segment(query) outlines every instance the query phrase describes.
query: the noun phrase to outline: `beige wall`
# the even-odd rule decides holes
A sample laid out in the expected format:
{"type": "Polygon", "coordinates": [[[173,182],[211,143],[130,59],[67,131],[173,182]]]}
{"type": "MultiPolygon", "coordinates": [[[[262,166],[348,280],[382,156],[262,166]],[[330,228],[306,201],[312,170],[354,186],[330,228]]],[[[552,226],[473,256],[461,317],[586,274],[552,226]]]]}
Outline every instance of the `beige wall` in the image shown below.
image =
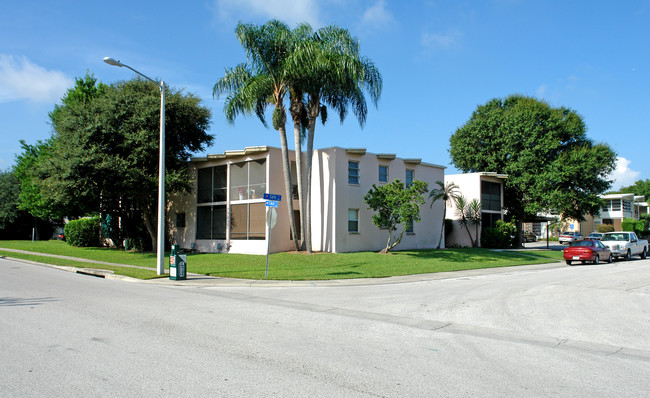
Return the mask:
{"type": "MultiPolygon", "coordinates": [[[[437,181],[444,181],[444,167],[426,164],[413,164],[405,163],[404,159],[396,158],[391,160],[378,158],[377,154],[367,153],[362,155],[348,154],[345,148],[335,147],[315,151],[312,193],[312,216],[313,246],[314,250],[337,252],[366,251],[379,251],[385,247],[389,231],[376,227],[372,222],[373,212],[367,208],[364,197],[374,184],[379,185],[378,172],[379,165],[388,166],[388,182],[398,179],[404,183],[407,169],[414,170],[415,179],[427,182],[431,190],[437,181]],[[348,160],[359,162],[360,181],[358,185],[348,183],[348,160]],[[359,233],[348,232],[348,209],[359,209],[359,233]]],[[[437,203],[430,209],[428,200],[421,208],[422,220],[414,225],[414,234],[404,234],[401,243],[394,249],[399,250],[436,247],[440,233],[442,218],[442,203],[437,203]]],[[[401,229],[393,234],[400,233],[401,229]]]]}

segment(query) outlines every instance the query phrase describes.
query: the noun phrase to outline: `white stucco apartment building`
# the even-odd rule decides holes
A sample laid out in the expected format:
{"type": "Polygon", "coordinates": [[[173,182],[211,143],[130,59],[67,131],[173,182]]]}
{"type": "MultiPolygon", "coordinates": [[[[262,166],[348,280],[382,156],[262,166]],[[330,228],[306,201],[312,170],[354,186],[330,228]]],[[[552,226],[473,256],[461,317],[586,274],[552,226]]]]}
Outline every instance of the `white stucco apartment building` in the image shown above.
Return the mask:
{"type": "MultiPolygon", "coordinates": [[[[203,252],[221,252],[259,254],[266,253],[268,242],[264,193],[281,194],[282,198],[277,209],[277,223],[271,231],[270,252],[277,252],[295,250],[290,231],[282,165],[281,150],[275,147],[259,146],[192,159],[190,163],[190,175],[194,189],[192,193],[173,197],[167,213],[173,241],[184,249],[192,249],[203,252]]],[[[372,211],[367,209],[364,197],[374,184],[379,185],[398,179],[407,183],[413,179],[424,181],[432,188],[436,181],[444,181],[444,167],[423,162],[419,159],[402,159],[393,154],[374,154],[358,148],[352,149],[333,147],[314,151],[312,177],[312,246],[314,251],[339,252],[378,251],[385,247],[388,231],[372,225],[372,211]]],[[[422,221],[410,226],[397,249],[433,248],[437,245],[442,219],[443,203],[435,203],[431,208],[428,203],[421,208],[422,221]]],[[[292,184],[295,184],[295,154],[290,151],[292,162],[292,184]]],[[[297,196],[293,199],[296,218],[299,210],[297,196]]]]}
{"type": "MultiPolygon", "coordinates": [[[[468,202],[476,199],[481,202],[481,222],[478,235],[479,241],[482,229],[494,226],[497,220],[503,220],[504,189],[504,185],[507,175],[490,172],[478,172],[476,173],[457,174],[447,175],[444,178],[445,184],[452,182],[458,186],[459,192],[466,198],[468,202]]],[[[471,246],[471,242],[467,232],[458,221],[460,218],[457,214],[457,208],[452,199],[448,204],[447,214],[446,218],[454,220],[452,229],[447,236],[448,241],[446,245],[471,246]]],[[[476,236],[475,227],[471,226],[470,230],[472,238],[476,240],[476,236]]]]}

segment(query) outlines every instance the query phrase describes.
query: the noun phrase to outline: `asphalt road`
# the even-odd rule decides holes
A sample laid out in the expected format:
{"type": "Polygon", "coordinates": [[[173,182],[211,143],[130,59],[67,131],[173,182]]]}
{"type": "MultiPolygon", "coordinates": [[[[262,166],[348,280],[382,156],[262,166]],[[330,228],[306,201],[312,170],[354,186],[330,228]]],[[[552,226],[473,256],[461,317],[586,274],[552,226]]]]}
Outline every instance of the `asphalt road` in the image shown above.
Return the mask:
{"type": "Polygon", "coordinates": [[[518,267],[498,272],[462,273],[417,282],[345,286],[259,287],[230,287],[184,286],[103,279],[0,258],[0,396],[84,396],[354,397],[505,396],[626,396],[650,396],[650,259],[593,266],[518,267]]]}

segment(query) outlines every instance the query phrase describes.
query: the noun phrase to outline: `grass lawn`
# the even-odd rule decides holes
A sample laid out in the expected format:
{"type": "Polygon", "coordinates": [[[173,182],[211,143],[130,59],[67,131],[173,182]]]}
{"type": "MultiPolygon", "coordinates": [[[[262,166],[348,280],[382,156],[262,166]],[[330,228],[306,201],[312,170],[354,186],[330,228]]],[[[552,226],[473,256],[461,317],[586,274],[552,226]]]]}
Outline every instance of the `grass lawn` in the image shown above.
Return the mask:
{"type": "MultiPolygon", "coordinates": [[[[485,249],[463,248],[459,249],[398,251],[390,254],[380,254],[373,252],[345,253],[325,253],[305,254],[292,252],[272,254],[269,259],[269,279],[284,280],[318,280],[364,278],[375,278],[404,275],[534,264],[562,261],[562,251],[496,251],[485,249]]],[[[78,248],[72,247],[61,241],[0,241],[0,255],[53,264],[91,268],[110,269],[119,274],[144,279],[155,278],[155,253],[141,253],[103,248],[78,248]],[[152,271],[126,267],[118,267],[8,252],[1,248],[16,249],[42,253],[61,255],[120,264],[150,267],[152,271]]],[[[188,272],[192,273],[224,277],[250,279],[264,279],[266,256],[260,255],[226,254],[187,254],[188,272]]]]}

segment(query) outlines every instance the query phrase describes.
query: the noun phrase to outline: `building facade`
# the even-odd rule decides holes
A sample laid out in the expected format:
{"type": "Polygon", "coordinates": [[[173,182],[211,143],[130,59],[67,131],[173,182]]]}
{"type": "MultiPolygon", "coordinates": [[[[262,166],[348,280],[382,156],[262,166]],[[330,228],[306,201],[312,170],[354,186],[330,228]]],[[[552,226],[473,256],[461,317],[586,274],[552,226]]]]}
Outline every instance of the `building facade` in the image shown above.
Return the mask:
{"type": "MultiPolygon", "coordinates": [[[[290,231],[287,200],[293,200],[296,221],[299,213],[297,197],[294,152],[290,151],[292,166],[292,198],[286,198],[282,165],[281,149],[264,146],[191,159],[190,172],[195,191],[174,197],[168,210],[169,223],[173,241],[184,249],[192,249],[202,252],[219,252],[265,254],[268,246],[271,253],[296,249],[290,231]],[[277,209],[277,221],[269,236],[267,225],[267,208],[263,193],[281,194],[282,198],[277,209]]],[[[372,224],[372,211],[367,209],[364,197],[374,184],[379,185],[398,179],[407,183],[414,179],[427,182],[431,188],[436,182],[444,180],[444,167],[423,162],[419,159],[402,159],[393,154],[372,154],[363,149],[350,149],[334,147],[313,151],[311,200],[312,246],[314,251],[338,252],[377,251],[384,247],[388,234],[387,230],[378,228],[372,224]]],[[[422,221],[410,226],[397,249],[433,248],[437,244],[442,220],[442,204],[438,203],[431,207],[427,205],[421,207],[422,221]]]]}
{"type": "MultiPolygon", "coordinates": [[[[480,238],[482,229],[494,226],[497,220],[503,220],[504,184],[507,175],[490,172],[473,173],[446,175],[444,180],[445,184],[452,183],[456,184],[460,193],[466,198],[468,202],[475,199],[481,202],[481,222],[478,228],[478,235],[475,226],[471,226],[469,231],[472,235],[472,239],[477,240],[480,247],[480,238]]],[[[467,230],[459,222],[460,217],[455,203],[451,199],[448,204],[447,218],[453,220],[453,226],[447,235],[447,246],[471,246],[471,240],[467,230]]]]}

